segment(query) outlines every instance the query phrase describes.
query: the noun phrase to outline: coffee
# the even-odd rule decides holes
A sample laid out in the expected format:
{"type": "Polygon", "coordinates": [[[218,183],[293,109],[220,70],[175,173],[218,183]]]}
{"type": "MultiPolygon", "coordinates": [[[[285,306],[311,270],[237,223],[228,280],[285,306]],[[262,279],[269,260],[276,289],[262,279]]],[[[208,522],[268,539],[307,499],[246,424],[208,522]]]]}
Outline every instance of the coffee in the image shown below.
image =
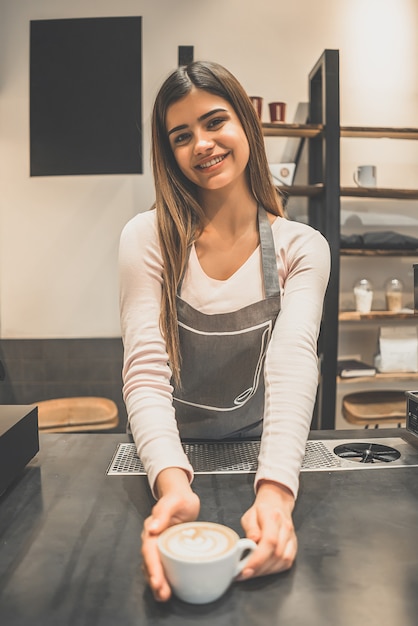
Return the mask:
{"type": "Polygon", "coordinates": [[[402,308],[402,300],[403,286],[401,281],[396,278],[392,278],[386,282],[386,305],[388,311],[399,312],[402,308]]]}
{"type": "Polygon", "coordinates": [[[237,540],[235,532],[227,527],[212,523],[196,523],[192,522],[190,523],[171,527],[164,535],[161,540],[161,548],[174,558],[178,557],[183,560],[200,561],[204,560],[207,561],[221,557],[230,551],[234,546],[237,540]]]}
{"type": "Polygon", "coordinates": [[[388,292],[386,294],[387,311],[397,312],[401,311],[402,307],[402,293],[400,292],[388,292]]]}
{"type": "Polygon", "coordinates": [[[240,538],[234,530],[226,526],[211,522],[197,521],[175,525],[162,532],[158,539],[158,547],[161,560],[167,579],[174,593],[182,600],[196,604],[201,604],[214,601],[221,596],[244,568],[251,554],[258,547],[252,540],[245,538],[240,538]]]}

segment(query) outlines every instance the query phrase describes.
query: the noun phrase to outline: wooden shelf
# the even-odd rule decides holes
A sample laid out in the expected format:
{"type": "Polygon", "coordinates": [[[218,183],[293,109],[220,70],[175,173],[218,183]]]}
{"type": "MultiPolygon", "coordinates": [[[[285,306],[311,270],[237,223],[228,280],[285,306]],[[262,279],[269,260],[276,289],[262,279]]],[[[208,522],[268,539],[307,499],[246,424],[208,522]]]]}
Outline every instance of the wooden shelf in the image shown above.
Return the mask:
{"type": "Polygon", "coordinates": [[[362,313],[355,311],[339,311],[339,321],[352,321],[375,320],[390,320],[413,319],[417,319],[413,312],[396,312],[381,310],[373,310],[368,313],[362,313]]]}
{"type": "MultiPolygon", "coordinates": [[[[418,128],[367,127],[341,126],[340,131],[341,137],[358,138],[380,138],[401,139],[418,140],[418,128]]],[[[275,122],[277,123],[262,123],[263,132],[264,136],[301,137],[312,138],[320,135],[323,131],[325,126],[321,124],[303,124],[275,122]]]]}
{"type": "Polygon", "coordinates": [[[357,384],[361,382],[369,383],[373,381],[381,381],[392,382],[408,380],[418,380],[418,373],[412,372],[401,372],[381,373],[377,372],[374,376],[361,376],[357,377],[343,378],[337,375],[337,384],[351,384],[355,383],[357,384]]]}
{"type": "Polygon", "coordinates": [[[320,183],[315,185],[294,185],[290,186],[282,185],[276,187],[282,195],[289,196],[295,196],[314,197],[320,195],[324,190],[324,183],[320,183]]]}
{"type": "Polygon", "coordinates": [[[354,197],[375,198],[398,199],[412,199],[410,200],[418,199],[418,189],[401,189],[387,188],[365,187],[341,187],[340,194],[343,197],[354,197]]]}
{"type": "Polygon", "coordinates": [[[324,127],[320,124],[306,124],[286,123],[278,122],[276,123],[263,123],[262,126],[264,136],[279,137],[301,137],[310,138],[318,136],[322,133],[324,127]]]}
{"type": "Polygon", "coordinates": [[[341,137],[360,138],[380,138],[399,139],[418,140],[418,128],[402,128],[380,127],[361,127],[341,126],[340,131],[341,137]]]}
{"type": "Polygon", "coordinates": [[[409,257],[418,257],[418,249],[367,249],[363,248],[359,249],[349,248],[341,248],[339,253],[343,256],[391,256],[402,257],[400,256],[409,257]]]}

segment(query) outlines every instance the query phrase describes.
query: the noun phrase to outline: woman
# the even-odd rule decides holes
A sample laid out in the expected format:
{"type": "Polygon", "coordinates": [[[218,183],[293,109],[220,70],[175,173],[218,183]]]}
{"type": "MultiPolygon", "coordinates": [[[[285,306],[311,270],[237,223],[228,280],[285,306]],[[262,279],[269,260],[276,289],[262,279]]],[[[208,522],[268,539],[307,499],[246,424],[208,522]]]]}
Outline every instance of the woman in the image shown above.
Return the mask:
{"type": "Polygon", "coordinates": [[[163,84],[155,100],[152,121],[152,151],[156,201],[152,210],[135,216],[123,229],[120,247],[121,320],[124,349],[124,394],[130,427],[157,503],[143,526],[142,551],[146,574],[156,600],[166,601],[171,595],[156,550],[157,535],[170,525],[198,518],[200,501],[192,489],[193,469],[183,451],[180,439],[261,436],[254,503],[240,520],[247,536],[259,544],[241,577],[246,578],[287,570],[294,561],[298,545],[291,517],[298,488],[298,479],[315,400],[318,375],[316,346],[329,270],[329,247],[323,236],[311,227],[284,219],[280,200],[270,177],[260,122],[241,84],[224,68],[214,63],[195,62],[172,73],[163,84]]]}

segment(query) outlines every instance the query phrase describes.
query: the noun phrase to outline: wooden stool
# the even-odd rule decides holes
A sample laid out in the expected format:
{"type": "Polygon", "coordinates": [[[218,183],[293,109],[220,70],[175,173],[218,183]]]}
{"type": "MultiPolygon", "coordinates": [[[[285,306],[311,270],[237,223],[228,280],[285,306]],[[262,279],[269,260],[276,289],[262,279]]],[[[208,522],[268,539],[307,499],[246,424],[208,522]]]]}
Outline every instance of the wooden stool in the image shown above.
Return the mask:
{"type": "Polygon", "coordinates": [[[74,397],[70,398],[61,398],[42,401],[35,403],[38,408],[38,419],[39,431],[43,433],[74,432],[79,432],[97,430],[107,430],[115,428],[119,422],[118,409],[116,403],[110,399],[98,397],[74,397]]]}
{"type": "Polygon", "coordinates": [[[342,406],[342,413],[344,418],[350,423],[358,425],[362,425],[366,428],[373,425],[376,429],[381,425],[396,425],[399,427],[405,425],[406,417],[406,399],[405,392],[401,391],[383,391],[375,390],[352,393],[344,396],[342,406]]]}

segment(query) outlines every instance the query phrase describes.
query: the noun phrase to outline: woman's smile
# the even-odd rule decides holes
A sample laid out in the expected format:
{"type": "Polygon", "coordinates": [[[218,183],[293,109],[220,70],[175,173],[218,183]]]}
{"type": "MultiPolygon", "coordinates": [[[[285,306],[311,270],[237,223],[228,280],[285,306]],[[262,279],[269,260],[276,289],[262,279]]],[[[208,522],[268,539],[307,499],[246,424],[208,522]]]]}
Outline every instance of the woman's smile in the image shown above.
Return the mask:
{"type": "Polygon", "coordinates": [[[210,159],[200,163],[196,165],[196,168],[202,170],[206,170],[222,162],[227,158],[228,154],[223,154],[225,155],[217,155],[210,158],[210,159]]]}

